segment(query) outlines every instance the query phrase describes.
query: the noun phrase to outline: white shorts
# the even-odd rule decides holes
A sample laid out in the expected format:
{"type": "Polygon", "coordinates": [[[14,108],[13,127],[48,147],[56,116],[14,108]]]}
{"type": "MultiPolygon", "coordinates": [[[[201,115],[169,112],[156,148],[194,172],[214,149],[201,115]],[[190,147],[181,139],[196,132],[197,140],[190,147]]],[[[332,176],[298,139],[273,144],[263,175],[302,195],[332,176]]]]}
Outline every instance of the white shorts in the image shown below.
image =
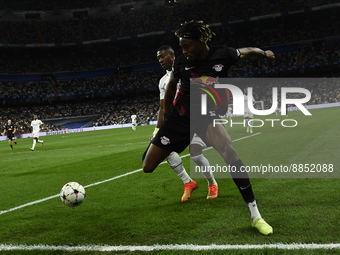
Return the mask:
{"type": "Polygon", "coordinates": [[[37,133],[33,133],[33,138],[39,138],[39,132],[35,132],[37,133]]]}
{"type": "Polygon", "coordinates": [[[254,116],[254,114],[250,112],[245,112],[244,114],[244,118],[251,118],[251,120],[254,116]]]}
{"type": "Polygon", "coordinates": [[[199,145],[203,148],[207,147],[206,146],[206,145],[202,139],[195,133],[192,140],[190,144],[195,144],[199,145]]]}

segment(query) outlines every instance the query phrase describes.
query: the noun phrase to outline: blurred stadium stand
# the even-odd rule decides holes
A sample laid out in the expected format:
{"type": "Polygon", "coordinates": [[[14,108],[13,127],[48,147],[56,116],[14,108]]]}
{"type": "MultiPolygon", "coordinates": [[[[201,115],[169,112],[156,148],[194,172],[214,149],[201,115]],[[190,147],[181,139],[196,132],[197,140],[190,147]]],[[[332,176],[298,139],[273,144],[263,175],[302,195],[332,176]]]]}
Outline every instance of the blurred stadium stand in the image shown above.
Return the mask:
{"type": "MultiPolygon", "coordinates": [[[[39,112],[44,119],[52,116],[58,118],[96,114],[101,115],[93,121],[93,125],[105,125],[129,122],[129,109],[145,96],[140,121],[145,122],[156,118],[158,99],[158,80],[164,73],[156,59],[156,49],[164,44],[169,44],[179,51],[178,40],[173,33],[185,20],[198,19],[206,21],[217,35],[211,43],[214,45],[227,44],[232,47],[254,46],[273,50],[277,58],[271,63],[249,59],[233,67],[230,73],[230,77],[338,77],[340,65],[340,21],[337,17],[340,13],[340,1],[331,0],[287,1],[248,0],[233,2],[233,8],[229,8],[231,1],[209,0],[197,1],[165,1],[161,0],[127,1],[111,1],[107,0],[85,1],[0,0],[0,78],[1,127],[7,118],[26,119],[22,124],[22,132],[27,132],[27,123],[33,113],[39,112]],[[131,99],[136,100],[134,104],[123,101],[131,99]],[[57,110],[62,105],[62,111],[57,110]],[[105,109],[100,105],[106,105],[105,109]]],[[[51,123],[50,128],[57,130],[58,126],[51,123]]]]}

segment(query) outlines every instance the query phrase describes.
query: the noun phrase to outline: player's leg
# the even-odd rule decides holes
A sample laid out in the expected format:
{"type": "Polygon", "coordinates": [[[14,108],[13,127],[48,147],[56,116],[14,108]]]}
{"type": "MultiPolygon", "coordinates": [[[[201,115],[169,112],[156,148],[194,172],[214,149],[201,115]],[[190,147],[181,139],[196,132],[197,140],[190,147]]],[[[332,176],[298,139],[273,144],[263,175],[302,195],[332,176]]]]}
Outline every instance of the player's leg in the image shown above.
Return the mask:
{"type": "Polygon", "coordinates": [[[248,120],[248,126],[250,129],[250,133],[253,133],[253,117],[250,117],[248,120]]]}
{"type": "Polygon", "coordinates": [[[184,167],[181,159],[179,155],[175,152],[171,152],[167,157],[166,159],[168,163],[170,166],[182,180],[184,184],[184,192],[182,196],[181,201],[183,202],[187,200],[191,197],[193,191],[197,189],[197,183],[193,180],[191,178],[186,171],[184,167]]]}
{"type": "Polygon", "coordinates": [[[195,134],[191,142],[190,147],[190,154],[191,158],[195,163],[195,164],[201,168],[201,172],[205,177],[208,183],[208,187],[209,193],[208,191],[207,199],[212,199],[217,197],[218,195],[218,188],[217,183],[212,172],[211,173],[210,164],[208,160],[203,154],[203,148],[207,146],[206,145],[200,137],[195,134]]]}
{"type": "Polygon", "coordinates": [[[169,165],[174,171],[182,180],[184,184],[187,183],[189,183],[193,181],[187,173],[183,165],[183,163],[179,155],[175,152],[171,152],[167,157],[166,159],[169,165]]]}
{"type": "Polygon", "coordinates": [[[143,171],[146,173],[152,173],[155,169],[171,152],[171,151],[161,148],[151,143],[148,148],[145,154],[145,156],[143,160],[143,171]]]}
{"type": "Polygon", "coordinates": [[[36,144],[36,143],[38,139],[37,137],[33,137],[33,144],[31,148],[30,147],[31,151],[34,151],[36,144]]]}
{"type": "Polygon", "coordinates": [[[231,175],[242,196],[244,200],[247,204],[250,211],[252,222],[252,226],[258,229],[261,234],[267,235],[272,234],[273,230],[271,226],[266,223],[262,218],[257,206],[250,181],[247,172],[243,170],[245,169],[244,165],[233,147],[232,141],[228,133],[223,125],[217,125],[216,124],[214,128],[212,123],[208,126],[206,138],[209,143],[217,150],[224,160],[229,166],[231,170],[231,175]]]}
{"type": "Polygon", "coordinates": [[[9,147],[10,145],[11,150],[13,150],[12,139],[11,137],[8,137],[9,147]]]}
{"type": "Polygon", "coordinates": [[[249,120],[248,116],[245,115],[248,113],[245,113],[244,122],[245,122],[246,130],[247,134],[250,130],[249,127],[249,120]]]}
{"type": "Polygon", "coordinates": [[[44,141],[43,140],[39,140],[39,132],[35,134],[34,135],[35,140],[36,138],[36,143],[42,143],[42,146],[44,141]]]}

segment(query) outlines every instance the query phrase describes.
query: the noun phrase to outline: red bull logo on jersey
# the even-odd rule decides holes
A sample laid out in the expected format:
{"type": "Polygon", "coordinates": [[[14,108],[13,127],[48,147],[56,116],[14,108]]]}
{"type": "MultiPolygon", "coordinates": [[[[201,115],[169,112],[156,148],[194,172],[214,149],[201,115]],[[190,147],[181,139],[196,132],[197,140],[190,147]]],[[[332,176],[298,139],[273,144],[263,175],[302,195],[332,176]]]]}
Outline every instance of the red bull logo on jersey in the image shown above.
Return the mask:
{"type": "Polygon", "coordinates": [[[218,72],[222,71],[222,70],[224,66],[225,65],[219,64],[215,65],[211,68],[216,69],[214,70],[218,72]]]}
{"type": "Polygon", "coordinates": [[[218,83],[218,77],[214,78],[216,77],[204,76],[203,76],[196,78],[192,78],[191,82],[194,83],[204,85],[212,85],[218,83]]]}
{"type": "Polygon", "coordinates": [[[212,85],[218,83],[218,76],[217,78],[208,76],[200,76],[202,77],[194,78],[191,81],[191,83],[200,85],[199,86],[198,89],[210,96],[216,106],[220,105],[222,105],[222,101],[219,95],[212,85]]]}
{"type": "Polygon", "coordinates": [[[164,145],[166,145],[170,144],[170,139],[164,136],[159,139],[161,139],[161,143],[164,145]]]}

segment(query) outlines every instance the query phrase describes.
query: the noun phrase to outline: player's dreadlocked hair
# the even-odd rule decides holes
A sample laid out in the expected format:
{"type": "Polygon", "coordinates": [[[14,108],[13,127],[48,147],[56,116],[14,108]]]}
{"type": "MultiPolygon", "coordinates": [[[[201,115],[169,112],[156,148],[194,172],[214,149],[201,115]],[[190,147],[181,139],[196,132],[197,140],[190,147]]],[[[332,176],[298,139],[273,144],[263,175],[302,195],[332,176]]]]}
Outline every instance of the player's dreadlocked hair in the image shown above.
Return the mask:
{"type": "Polygon", "coordinates": [[[180,37],[194,40],[198,40],[206,43],[211,40],[212,36],[216,34],[210,30],[209,25],[203,23],[203,21],[197,21],[193,20],[188,22],[187,21],[183,24],[181,24],[181,28],[176,31],[175,34],[178,37],[180,37]]]}

